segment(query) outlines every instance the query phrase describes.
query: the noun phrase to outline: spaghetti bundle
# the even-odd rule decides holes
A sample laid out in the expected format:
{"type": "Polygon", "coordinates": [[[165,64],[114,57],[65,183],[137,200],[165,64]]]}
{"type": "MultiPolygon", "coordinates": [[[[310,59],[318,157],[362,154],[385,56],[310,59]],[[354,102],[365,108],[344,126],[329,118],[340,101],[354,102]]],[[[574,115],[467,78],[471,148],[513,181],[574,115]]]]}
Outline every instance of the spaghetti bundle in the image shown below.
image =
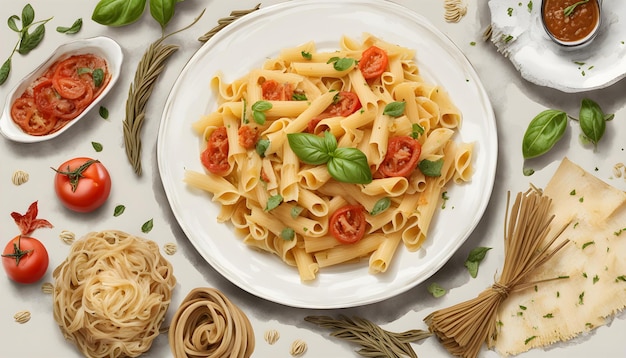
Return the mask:
{"type": "Polygon", "coordinates": [[[136,237],[119,231],[90,232],[84,239],[75,241],[68,256],[53,272],[54,283],[53,302],[54,318],[66,339],[74,343],[83,354],[89,357],[137,357],[149,349],[153,341],[158,335],[171,299],[171,292],[176,283],[171,264],[162,257],[155,242],[136,237]]]}
{"type": "Polygon", "coordinates": [[[546,243],[546,239],[554,216],[547,213],[551,204],[551,199],[535,190],[523,194],[518,193],[509,217],[508,208],[509,197],[507,197],[507,215],[510,224],[505,226],[505,238],[504,242],[505,258],[501,277],[496,283],[471,300],[429,314],[424,320],[446,349],[453,355],[463,357],[476,357],[485,341],[491,347],[497,335],[497,323],[496,316],[500,305],[512,291],[524,289],[535,285],[539,282],[524,282],[524,278],[536,268],[548,261],[553,255],[567,244],[569,240],[563,240],[550,249],[567,226],[567,223],[546,243]]]}
{"type": "Polygon", "coordinates": [[[254,351],[255,341],[253,329],[247,316],[222,293],[216,289],[206,288],[197,288],[192,290],[182,302],[172,319],[168,334],[170,348],[175,358],[193,358],[198,357],[227,358],[249,358],[254,351]]]}

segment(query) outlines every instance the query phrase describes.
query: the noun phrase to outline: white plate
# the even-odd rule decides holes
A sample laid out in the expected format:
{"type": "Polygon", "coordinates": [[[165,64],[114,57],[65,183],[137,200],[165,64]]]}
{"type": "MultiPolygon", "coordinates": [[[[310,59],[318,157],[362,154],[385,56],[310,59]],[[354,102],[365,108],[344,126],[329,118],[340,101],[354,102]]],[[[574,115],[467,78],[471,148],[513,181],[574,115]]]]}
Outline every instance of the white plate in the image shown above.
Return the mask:
{"type": "Polygon", "coordinates": [[[497,156],[497,136],[494,114],[486,93],[476,73],[466,58],[450,40],[421,16],[388,1],[365,1],[306,0],[283,3],[259,10],[233,23],[218,33],[193,56],[177,79],[167,100],[158,135],[158,164],[164,188],[174,214],[186,235],[199,252],[218,272],[243,289],[262,298],[289,306],[308,308],[334,308],[355,306],[380,301],[403,292],[424,281],[438,270],[468,237],[479,221],[489,200],[495,176],[497,156]],[[345,34],[360,39],[363,32],[368,32],[385,40],[416,50],[421,73],[427,81],[444,86],[463,113],[465,119],[458,140],[475,143],[475,175],[468,185],[450,188],[447,209],[437,213],[429,237],[421,250],[411,254],[401,247],[389,271],[380,275],[368,275],[367,262],[320,270],[319,276],[313,283],[301,283],[297,270],[285,264],[276,256],[255,251],[245,246],[229,225],[216,223],[218,207],[206,193],[190,189],[183,181],[185,168],[203,172],[199,159],[200,141],[191,128],[191,122],[216,109],[215,96],[209,90],[209,80],[220,69],[226,76],[225,81],[231,81],[262,65],[266,58],[277,56],[279,50],[315,40],[320,51],[337,49],[340,35],[345,34]]]}
{"type": "Polygon", "coordinates": [[[26,143],[34,143],[52,139],[62,134],[79,121],[107,95],[115,85],[120,76],[121,68],[124,56],[121,48],[119,44],[110,38],[102,36],[72,41],[59,46],[45,61],[29,74],[22,79],[11,91],[7,96],[4,110],[0,119],[0,133],[5,137],[14,141],[26,143]],[[12,120],[11,113],[12,103],[38,78],[53,64],[59,60],[75,55],[89,53],[100,56],[106,60],[111,77],[105,89],[77,117],[71,120],[60,129],[50,134],[39,136],[31,135],[25,132],[12,120]]]}
{"type": "Polygon", "coordinates": [[[500,52],[509,58],[524,79],[535,84],[552,88],[568,93],[582,92],[608,87],[626,76],[626,46],[624,42],[626,38],[626,1],[609,0],[603,1],[601,24],[598,36],[586,47],[574,50],[563,49],[549,38],[541,23],[541,1],[535,1],[531,11],[527,11],[529,1],[509,0],[490,0],[488,4],[491,12],[492,32],[491,40],[500,52]],[[508,42],[502,41],[502,38],[510,35],[513,39],[508,42]],[[512,9],[511,16],[508,9],[512,9]]]}

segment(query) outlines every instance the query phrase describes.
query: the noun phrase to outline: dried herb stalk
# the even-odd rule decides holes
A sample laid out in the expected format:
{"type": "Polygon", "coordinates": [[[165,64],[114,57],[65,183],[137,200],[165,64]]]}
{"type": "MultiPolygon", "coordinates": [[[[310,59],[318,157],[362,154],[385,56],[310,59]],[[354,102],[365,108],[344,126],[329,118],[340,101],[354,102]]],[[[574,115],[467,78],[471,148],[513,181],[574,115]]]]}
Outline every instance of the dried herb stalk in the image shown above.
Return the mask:
{"type": "Polygon", "coordinates": [[[243,16],[253,12],[260,9],[261,4],[259,3],[254,7],[250,9],[240,10],[235,10],[231,11],[230,16],[218,19],[218,25],[213,28],[203,35],[198,38],[198,41],[202,42],[206,42],[218,32],[225,27],[237,19],[243,16]]]}
{"type": "Polygon", "coordinates": [[[139,63],[135,73],[134,80],[130,87],[126,105],[125,117],[123,124],[124,143],[127,156],[136,174],[140,176],[142,172],[141,157],[141,131],[146,114],[146,106],[159,76],[165,68],[166,63],[170,56],[178,50],[179,46],[170,44],[163,44],[165,39],[190,27],[196,23],[204,13],[204,9],[201,14],[189,25],[181,29],[161,37],[150,45],[144,53],[139,63]]]}
{"type": "Polygon", "coordinates": [[[508,210],[511,195],[507,195],[507,214],[509,226],[505,225],[505,239],[504,243],[505,259],[501,277],[497,282],[474,299],[429,314],[424,320],[432,331],[440,340],[443,346],[453,355],[463,357],[477,357],[483,343],[487,342],[488,346],[492,346],[497,336],[496,316],[499,306],[511,292],[534,286],[537,282],[522,282],[525,277],[548,260],[569,242],[563,239],[559,244],[553,245],[568,224],[564,225],[546,244],[547,234],[554,215],[547,215],[552,200],[534,189],[526,193],[517,195],[510,214],[508,210]]]}
{"type": "Polygon", "coordinates": [[[404,332],[398,333],[386,331],[379,326],[370,321],[363,318],[355,317],[350,318],[342,315],[337,319],[327,316],[308,316],[304,319],[321,327],[331,329],[331,336],[333,336],[361,346],[357,353],[364,357],[407,357],[418,358],[410,344],[428,337],[432,334],[428,332],[420,330],[411,330],[404,332]]]}

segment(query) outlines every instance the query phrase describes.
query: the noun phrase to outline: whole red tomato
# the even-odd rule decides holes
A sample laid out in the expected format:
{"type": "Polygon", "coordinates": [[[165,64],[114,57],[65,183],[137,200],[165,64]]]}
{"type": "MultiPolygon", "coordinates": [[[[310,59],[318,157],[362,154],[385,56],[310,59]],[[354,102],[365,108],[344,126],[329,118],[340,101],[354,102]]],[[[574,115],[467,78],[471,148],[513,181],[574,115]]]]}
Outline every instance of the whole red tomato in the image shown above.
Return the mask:
{"type": "Polygon", "coordinates": [[[54,182],[55,190],[58,197],[62,204],[69,209],[79,212],[91,212],[103,205],[108,198],[111,190],[111,179],[109,173],[104,165],[97,160],[85,157],[78,157],[69,160],[60,165],[56,171],[54,182]]]}
{"type": "Polygon", "coordinates": [[[29,284],[39,281],[45,274],[49,264],[49,258],[48,253],[43,244],[38,240],[34,238],[26,236],[18,235],[7,243],[2,254],[2,262],[8,277],[14,281],[20,283],[29,284]]]}

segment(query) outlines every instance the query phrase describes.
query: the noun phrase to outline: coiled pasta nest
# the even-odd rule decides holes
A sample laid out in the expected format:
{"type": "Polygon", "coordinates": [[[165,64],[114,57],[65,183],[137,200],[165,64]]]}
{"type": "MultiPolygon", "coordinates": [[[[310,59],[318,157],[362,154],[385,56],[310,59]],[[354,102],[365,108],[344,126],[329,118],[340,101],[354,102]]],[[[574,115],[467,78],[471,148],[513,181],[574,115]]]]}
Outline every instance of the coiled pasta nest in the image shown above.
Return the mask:
{"type": "Polygon", "coordinates": [[[71,247],[69,255],[53,272],[54,283],[53,302],[54,318],[66,339],[74,343],[86,357],[136,357],[147,351],[157,336],[171,300],[171,293],[176,283],[171,264],[161,256],[157,243],[118,231],[104,231],[87,234],[83,239],[75,241],[71,247]]]}

